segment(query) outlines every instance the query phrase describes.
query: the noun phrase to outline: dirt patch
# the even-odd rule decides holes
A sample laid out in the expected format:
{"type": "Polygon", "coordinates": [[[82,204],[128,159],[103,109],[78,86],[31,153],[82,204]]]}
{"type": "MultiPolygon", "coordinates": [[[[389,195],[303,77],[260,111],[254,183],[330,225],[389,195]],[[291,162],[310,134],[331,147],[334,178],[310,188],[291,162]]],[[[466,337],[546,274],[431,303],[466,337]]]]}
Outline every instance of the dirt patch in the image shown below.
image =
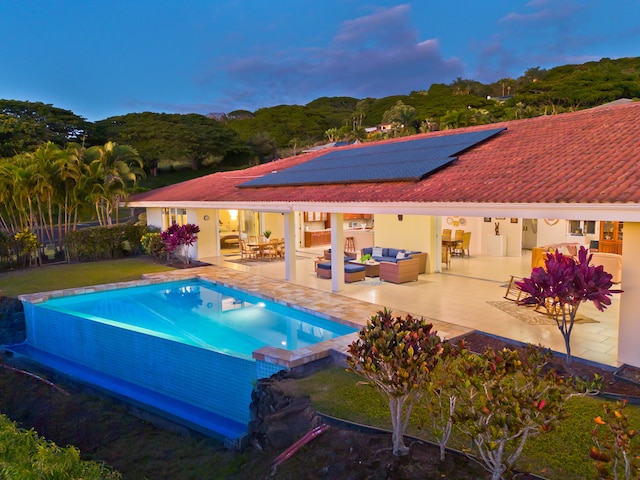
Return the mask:
{"type": "MultiPolygon", "coordinates": [[[[170,479],[174,480],[210,478],[239,479],[333,479],[337,480],[374,479],[405,479],[446,478],[450,480],[487,479],[485,471],[476,463],[461,455],[448,454],[445,462],[440,463],[438,448],[421,442],[410,442],[411,454],[405,458],[395,458],[389,448],[391,441],[388,434],[364,432],[333,425],[280,466],[272,477],[272,462],[281,451],[250,449],[242,455],[228,451],[219,442],[164,424],[157,424],[139,417],[131,409],[96,392],[41,370],[36,366],[14,357],[2,356],[0,361],[4,365],[21,368],[46,377],[69,395],[37,379],[6,368],[0,368],[0,411],[25,428],[33,428],[42,436],[62,446],[73,445],[79,448],[84,459],[103,461],[121,472],[126,480],[153,479],[157,480],[170,479]]],[[[616,377],[611,370],[576,361],[572,370],[588,377],[596,373],[603,377],[605,390],[624,396],[640,396],[640,387],[616,377]]],[[[475,333],[465,337],[473,350],[482,351],[487,344],[495,348],[514,345],[505,340],[475,333]]]]}

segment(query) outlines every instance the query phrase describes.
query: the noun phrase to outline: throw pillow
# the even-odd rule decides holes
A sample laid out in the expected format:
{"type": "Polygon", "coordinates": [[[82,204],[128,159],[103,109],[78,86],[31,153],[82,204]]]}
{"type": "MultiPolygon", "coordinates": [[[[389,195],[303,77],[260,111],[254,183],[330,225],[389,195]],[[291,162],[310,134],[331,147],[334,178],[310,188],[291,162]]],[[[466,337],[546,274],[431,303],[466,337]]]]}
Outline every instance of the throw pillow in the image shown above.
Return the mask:
{"type": "Polygon", "coordinates": [[[405,257],[405,252],[399,251],[396,256],[396,259],[404,259],[405,257]]]}
{"type": "Polygon", "coordinates": [[[382,247],[373,247],[372,253],[372,257],[382,257],[383,249],[382,247]]]}

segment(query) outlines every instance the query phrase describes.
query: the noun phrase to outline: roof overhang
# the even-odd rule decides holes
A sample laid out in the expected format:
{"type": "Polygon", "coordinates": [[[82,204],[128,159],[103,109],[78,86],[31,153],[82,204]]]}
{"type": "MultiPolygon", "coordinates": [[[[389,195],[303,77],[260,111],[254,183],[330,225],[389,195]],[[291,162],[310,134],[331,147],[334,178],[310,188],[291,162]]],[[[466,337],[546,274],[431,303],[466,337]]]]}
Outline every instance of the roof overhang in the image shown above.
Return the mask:
{"type": "Polygon", "coordinates": [[[288,213],[299,211],[315,211],[331,213],[361,213],[449,216],[488,217],[536,218],[548,218],[574,220],[608,220],[640,222],[640,204],[565,204],[551,203],[541,204],[519,203],[491,203],[439,202],[414,203],[404,202],[291,202],[207,202],[171,201],[173,202],[131,202],[126,205],[132,207],[163,208],[226,209],[252,210],[261,212],[288,213]]]}

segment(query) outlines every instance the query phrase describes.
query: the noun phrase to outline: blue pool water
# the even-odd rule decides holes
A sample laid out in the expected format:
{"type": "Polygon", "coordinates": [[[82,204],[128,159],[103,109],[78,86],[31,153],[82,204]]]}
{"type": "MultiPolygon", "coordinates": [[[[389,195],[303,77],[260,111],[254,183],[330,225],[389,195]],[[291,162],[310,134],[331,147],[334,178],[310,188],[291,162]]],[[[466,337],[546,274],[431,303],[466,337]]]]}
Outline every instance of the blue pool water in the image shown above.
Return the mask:
{"type": "Polygon", "coordinates": [[[189,424],[205,432],[233,438],[241,436],[248,424],[252,388],[258,378],[268,377],[284,367],[252,359],[252,352],[264,346],[293,350],[351,333],[356,329],[205,281],[188,280],[49,299],[42,303],[25,303],[27,330],[26,354],[55,368],[189,424]]]}
{"type": "Polygon", "coordinates": [[[243,358],[251,358],[252,352],[264,346],[278,347],[287,350],[294,350],[353,332],[353,328],[323,319],[317,316],[264,300],[236,290],[199,280],[143,286],[48,300],[41,307],[150,334],[243,358]]]}

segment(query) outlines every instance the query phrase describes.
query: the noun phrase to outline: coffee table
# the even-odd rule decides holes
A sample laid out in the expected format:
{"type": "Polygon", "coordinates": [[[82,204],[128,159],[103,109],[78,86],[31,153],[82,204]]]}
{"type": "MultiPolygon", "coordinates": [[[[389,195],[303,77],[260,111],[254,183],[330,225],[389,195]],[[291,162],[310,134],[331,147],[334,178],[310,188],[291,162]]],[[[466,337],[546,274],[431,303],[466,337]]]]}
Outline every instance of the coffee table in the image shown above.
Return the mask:
{"type": "Polygon", "coordinates": [[[373,262],[369,262],[363,263],[357,260],[353,260],[348,262],[351,263],[365,266],[365,277],[379,277],[380,262],[375,261],[373,262]]]}

